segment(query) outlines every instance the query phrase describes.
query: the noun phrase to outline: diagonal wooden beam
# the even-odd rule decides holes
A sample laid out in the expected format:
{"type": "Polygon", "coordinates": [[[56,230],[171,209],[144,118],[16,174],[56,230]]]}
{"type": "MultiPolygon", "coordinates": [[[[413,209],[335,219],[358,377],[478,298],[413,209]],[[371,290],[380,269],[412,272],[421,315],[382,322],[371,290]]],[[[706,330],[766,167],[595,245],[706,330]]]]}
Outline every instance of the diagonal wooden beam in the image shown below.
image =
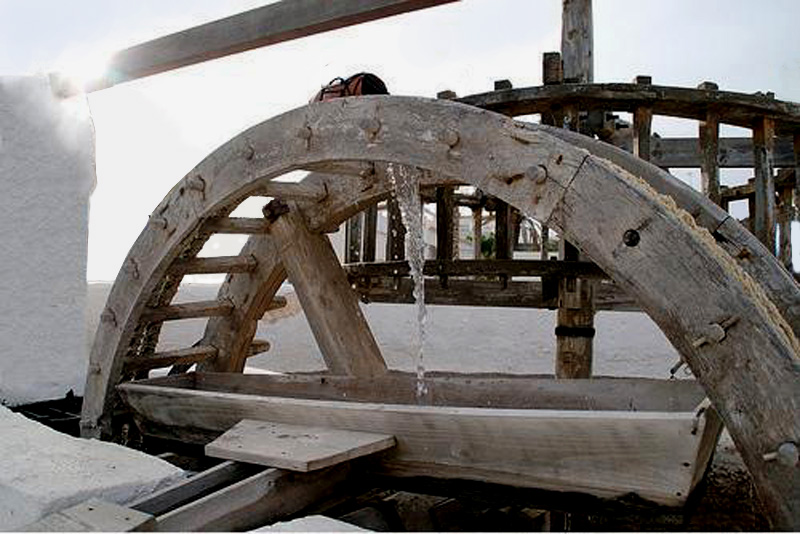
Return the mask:
{"type": "Polygon", "coordinates": [[[455,0],[285,0],[194,27],[133,46],[118,52],[113,56],[102,79],[90,83],[84,90],[89,92],[106,88],[119,83],[160,73],[241,52],[286,41],[455,1],[455,0]]]}

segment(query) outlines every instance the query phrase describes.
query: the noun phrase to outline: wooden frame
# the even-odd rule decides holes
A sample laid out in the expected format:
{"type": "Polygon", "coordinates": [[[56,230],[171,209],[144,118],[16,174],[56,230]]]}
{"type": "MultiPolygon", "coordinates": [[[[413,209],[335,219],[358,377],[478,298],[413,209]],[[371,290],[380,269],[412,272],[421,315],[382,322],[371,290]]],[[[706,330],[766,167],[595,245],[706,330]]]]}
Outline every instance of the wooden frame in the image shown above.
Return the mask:
{"type": "MultiPolygon", "coordinates": [[[[249,129],[210,155],[168,194],[133,247],[112,290],[92,351],[83,417],[84,433],[94,435],[108,428],[123,361],[140,332],[139,321],[172,265],[204,229],[205,220],[217,220],[250,194],[269,192],[271,178],[300,167],[315,171],[348,170],[335,162],[350,161],[375,166],[374,179],[366,189],[362,180],[315,175],[308,182],[324,184],[325,199],[303,204],[303,214],[311,231],[325,231],[388,195],[391,184],[382,161],[422,168],[423,185],[472,184],[557,230],[578,246],[653,318],[693,370],[734,438],[777,527],[800,526],[800,472],[765,462],[762,456],[784,443],[800,441],[800,399],[797,331],[800,291],[776,259],[724,212],[664,172],[621,151],[562,130],[522,125],[502,116],[452,102],[398,97],[361,97],[302,107],[249,129]],[[205,188],[202,195],[185,184],[201,175],[205,188]],[[622,239],[631,230],[638,239],[622,239]],[[670,192],[678,206],[661,194],[670,192]]],[[[235,370],[244,346],[248,346],[257,319],[286,275],[278,261],[258,259],[275,254],[268,235],[259,235],[248,250],[259,261],[255,272],[230,275],[220,292],[234,303],[234,311],[210,324],[206,336],[223,340],[215,366],[235,370]]]]}

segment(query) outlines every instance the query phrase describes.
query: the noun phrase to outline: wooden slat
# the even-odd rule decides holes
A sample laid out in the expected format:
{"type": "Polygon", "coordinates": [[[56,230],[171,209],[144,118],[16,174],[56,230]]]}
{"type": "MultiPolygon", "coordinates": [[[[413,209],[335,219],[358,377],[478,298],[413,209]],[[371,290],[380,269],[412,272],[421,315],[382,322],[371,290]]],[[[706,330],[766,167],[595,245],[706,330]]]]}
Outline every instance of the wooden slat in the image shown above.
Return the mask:
{"type": "Polygon", "coordinates": [[[189,478],[150,494],[144,496],[128,504],[128,508],[156,516],[160,515],[198,499],[222,487],[229,485],[252,475],[260,469],[251,465],[229,461],[225,461],[213,467],[194,475],[189,478]]]}
{"type": "Polygon", "coordinates": [[[775,225],[776,221],[775,210],[775,189],[772,158],[773,148],[774,124],[772,119],[764,117],[755,123],[753,130],[753,136],[755,184],[755,212],[750,214],[750,218],[754,221],[753,232],[758,239],[764,244],[771,253],[775,254],[775,225]]]}
{"type": "MultiPolygon", "coordinates": [[[[705,120],[699,122],[698,131],[698,138],[700,155],[701,185],[702,192],[715,204],[720,204],[721,200],[720,192],[719,169],[718,157],[719,153],[719,120],[717,114],[709,109],[705,120]]],[[[718,85],[711,82],[703,82],[697,88],[709,91],[717,91],[718,85]]]]}
{"type": "MultiPolygon", "coordinates": [[[[638,107],[634,110],[633,117],[633,154],[643,160],[650,161],[651,157],[651,129],[653,113],[651,106],[643,105],[638,107]]],[[[634,82],[638,85],[647,86],[652,84],[652,79],[648,76],[638,76],[634,82]]]]}
{"type": "Polygon", "coordinates": [[[207,230],[214,233],[229,234],[246,234],[251,235],[266,234],[268,227],[268,223],[263,219],[255,218],[233,217],[224,218],[209,220],[205,226],[207,230]]]}
{"type": "Polygon", "coordinates": [[[284,0],[149,41],[118,52],[111,58],[104,78],[83,90],[90,91],[101,89],[120,83],[244,51],[302,37],[450,2],[454,0],[338,0],[334,3],[323,0],[284,0]]]}
{"type": "Polygon", "coordinates": [[[175,304],[157,308],[149,308],[144,311],[141,316],[141,320],[145,322],[160,322],[164,321],[186,319],[219,316],[224,316],[232,312],[233,306],[230,302],[226,301],[210,300],[212,301],[201,301],[179,304],[175,304]]]}
{"type": "MultiPolygon", "coordinates": [[[[385,373],[386,367],[377,344],[362,313],[354,294],[327,237],[322,234],[310,233],[296,204],[290,204],[287,211],[271,223],[270,234],[275,241],[288,276],[294,287],[307,319],[329,369],[335,374],[350,374],[364,376],[370,376],[385,373]]],[[[274,201],[269,206],[277,205],[279,201],[274,201]]]]}
{"type": "MultiPolygon", "coordinates": [[[[651,142],[651,161],[654,165],[667,168],[700,168],[703,163],[703,155],[700,149],[702,138],[660,138],[652,137],[651,142]]],[[[718,168],[752,168],[754,164],[752,138],[729,137],[718,139],[718,168]]],[[[792,137],[776,137],[774,156],[774,163],[776,167],[791,167],[793,164],[792,137]]],[[[709,120],[707,115],[704,121],[709,120]]],[[[717,114],[717,124],[719,119],[717,114]]]]}
{"type": "MultiPolygon", "coordinates": [[[[584,261],[574,261],[567,263],[554,260],[426,260],[424,265],[423,272],[425,276],[433,276],[444,275],[456,277],[501,275],[510,277],[553,276],[580,276],[584,278],[599,279],[608,279],[607,275],[593,263],[584,261]]],[[[344,270],[350,277],[379,276],[410,276],[410,268],[407,261],[394,261],[368,264],[355,264],[344,266],[344,270]]]]}
{"type": "Polygon", "coordinates": [[[793,200],[794,188],[790,187],[781,187],[778,191],[777,221],[779,233],[778,252],[778,256],[779,260],[789,272],[793,272],[792,259],[792,239],[791,223],[794,219],[794,212],[793,200]]]}
{"type": "Polygon", "coordinates": [[[198,257],[175,262],[173,267],[175,271],[184,274],[207,274],[230,273],[241,273],[253,271],[257,265],[255,258],[251,256],[220,256],[218,257],[198,257]]]}
{"type": "Polygon", "coordinates": [[[141,371],[167,367],[178,364],[185,364],[189,365],[212,359],[216,357],[218,353],[218,348],[211,346],[198,345],[199,346],[156,353],[151,356],[143,357],[127,358],[124,363],[125,369],[129,371],[141,371]]]}
{"type": "Polygon", "coordinates": [[[248,419],[239,422],[217,439],[205,446],[205,454],[212,457],[238,461],[302,472],[315,471],[357,458],[385,450],[394,446],[395,442],[394,436],[361,431],[350,431],[327,427],[313,427],[248,419]]]}
{"type": "Polygon", "coordinates": [[[482,259],[482,237],[483,233],[482,230],[483,218],[482,213],[483,209],[480,207],[472,208],[472,223],[473,255],[475,260],[482,259]]]}
{"type": "Polygon", "coordinates": [[[296,513],[335,492],[340,491],[350,472],[347,464],[311,473],[297,473],[276,469],[268,469],[165,514],[157,518],[156,530],[164,532],[209,531],[243,531],[269,524],[296,513]]]}

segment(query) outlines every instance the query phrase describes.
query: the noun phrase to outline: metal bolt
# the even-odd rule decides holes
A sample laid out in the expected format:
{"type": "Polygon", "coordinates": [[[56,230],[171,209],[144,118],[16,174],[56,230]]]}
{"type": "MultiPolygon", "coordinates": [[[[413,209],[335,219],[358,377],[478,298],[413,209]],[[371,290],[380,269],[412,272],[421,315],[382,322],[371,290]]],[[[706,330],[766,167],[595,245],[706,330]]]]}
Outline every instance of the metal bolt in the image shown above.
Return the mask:
{"type": "Polygon", "coordinates": [[[205,188],[206,184],[204,179],[199,175],[188,177],[187,182],[187,186],[191,189],[202,192],[206,189],[205,188]]]}
{"type": "Polygon", "coordinates": [[[459,143],[460,139],[459,133],[456,131],[451,129],[447,129],[442,132],[441,138],[443,142],[452,148],[459,143]]]}
{"type": "Polygon", "coordinates": [[[533,181],[538,185],[543,185],[547,180],[548,176],[548,172],[546,167],[542,165],[535,165],[537,166],[532,166],[526,169],[525,176],[533,181]]]}
{"type": "Polygon", "coordinates": [[[765,453],[762,458],[766,461],[775,461],[787,467],[793,467],[797,465],[800,460],[800,453],[796,444],[788,441],[781,444],[775,452],[765,453]]]}
{"type": "Polygon", "coordinates": [[[155,225],[163,229],[166,229],[168,225],[168,222],[166,218],[158,216],[155,216],[151,215],[150,218],[150,222],[151,222],[155,225]]]}
{"type": "Polygon", "coordinates": [[[640,241],[640,235],[638,231],[633,229],[629,229],[624,232],[623,237],[623,242],[626,246],[630,247],[634,247],[638,245],[640,241]]]}
{"type": "Polygon", "coordinates": [[[112,309],[106,308],[101,314],[100,318],[101,322],[108,323],[112,324],[113,326],[117,326],[117,321],[116,316],[112,309]]]}

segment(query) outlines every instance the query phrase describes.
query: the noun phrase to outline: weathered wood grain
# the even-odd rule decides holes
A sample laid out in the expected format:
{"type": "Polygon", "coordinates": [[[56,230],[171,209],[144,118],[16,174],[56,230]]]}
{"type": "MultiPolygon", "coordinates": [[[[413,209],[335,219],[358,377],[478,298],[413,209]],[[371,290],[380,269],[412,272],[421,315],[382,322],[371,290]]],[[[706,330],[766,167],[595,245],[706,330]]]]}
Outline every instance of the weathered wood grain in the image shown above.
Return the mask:
{"type": "MultiPolygon", "coordinates": [[[[513,260],[509,259],[485,260],[437,260],[425,260],[423,274],[427,276],[434,276],[443,275],[456,277],[502,275],[509,277],[554,276],[577,276],[593,279],[608,279],[607,275],[599,268],[591,262],[572,261],[567,263],[554,260],[513,260]]],[[[389,262],[353,264],[342,267],[349,276],[353,277],[392,276],[410,276],[410,268],[407,261],[391,261],[389,262]]]]}
{"type": "Polygon", "coordinates": [[[231,302],[223,300],[211,300],[169,305],[156,308],[146,308],[141,315],[141,320],[147,322],[161,322],[165,321],[208,317],[229,315],[232,311],[234,306],[231,302]]]}
{"type": "Polygon", "coordinates": [[[20,529],[21,532],[132,532],[151,531],[155,525],[155,521],[152,515],[115,504],[96,499],[92,499],[85,502],[45,516],[35,522],[20,529]]]}
{"type": "Polygon", "coordinates": [[[175,272],[183,274],[207,274],[230,273],[243,273],[250,272],[256,268],[257,262],[253,256],[238,256],[198,257],[175,262],[173,268],[175,272]]]}
{"type": "Polygon", "coordinates": [[[764,117],[756,121],[753,131],[754,166],[755,180],[755,211],[749,214],[754,223],[754,234],[766,247],[771,253],[775,254],[775,225],[776,221],[775,210],[775,193],[774,174],[772,156],[773,151],[774,123],[771,119],[764,117]]]}
{"type": "Polygon", "coordinates": [[[327,427],[317,427],[244,419],[213,441],[205,446],[205,452],[207,456],[232,460],[302,472],[314,471],[391,448],[396,444],[393,436],[362,431],[350,431],[327,427]]]}
{"type": "Polygon", "coordinates": [[[562,11],[561,54],[563,61],[563,79],[569,83],[593,83],[593,67],[594,63],[593,50],[593,31],[592,0],[563,0],[562,11]]]}

